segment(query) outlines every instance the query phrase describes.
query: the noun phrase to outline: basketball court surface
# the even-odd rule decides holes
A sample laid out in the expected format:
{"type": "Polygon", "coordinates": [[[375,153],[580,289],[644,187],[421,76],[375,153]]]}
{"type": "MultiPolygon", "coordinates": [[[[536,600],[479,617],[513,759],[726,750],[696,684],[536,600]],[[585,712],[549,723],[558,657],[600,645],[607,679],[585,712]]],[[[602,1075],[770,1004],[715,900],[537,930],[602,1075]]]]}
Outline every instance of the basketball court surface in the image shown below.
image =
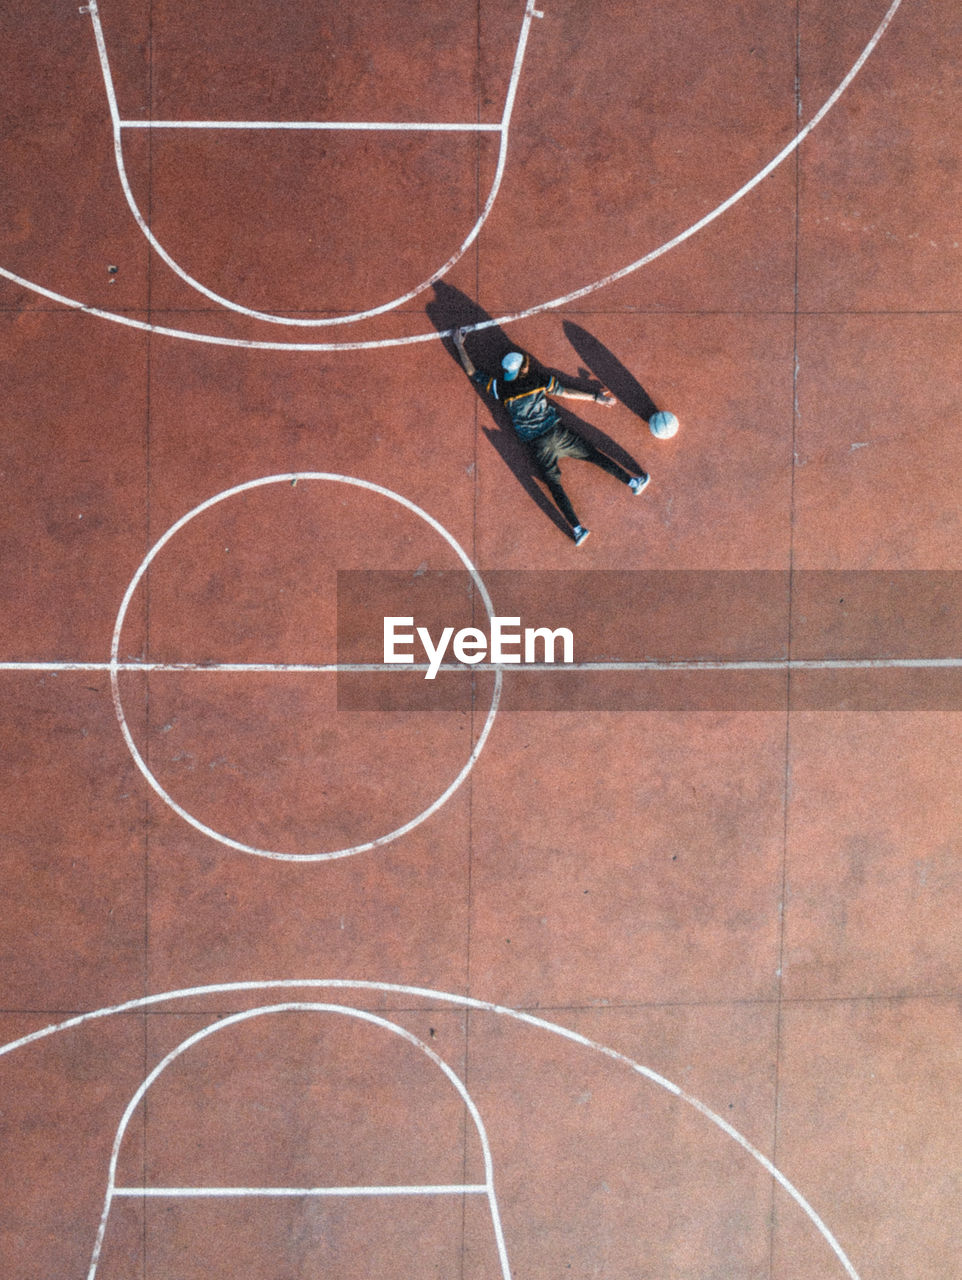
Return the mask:
{"type": "Polygon", "coordinates": [[[748,0],[747,4],[490,0],[172,4],[169,0],[40,1],[0,13],[4,49],[0,277],[0,479],[0,1274],[7,1280],[425,1280],[944,1280],[958,1273],[961,1180],[962,481],[961,12],[951,0],[748,0]],[[459,325],[481,369],[517,346],[579,389],[612,388],[615,407],[562,401],[568,420],[651,484],[636,497],[598,469],[566,461],[562,480],[592,537],[577,549],[500,412],[465,378],[450,337],[459,325]],[[386,663],[380,627],[384,616],[410,616],[433,634],[507,617],[574,633],[574,662],[520,663],[386,663]],[[656,440],[646,424],[657,407],[679,416],[678,436],[656,440]]]}

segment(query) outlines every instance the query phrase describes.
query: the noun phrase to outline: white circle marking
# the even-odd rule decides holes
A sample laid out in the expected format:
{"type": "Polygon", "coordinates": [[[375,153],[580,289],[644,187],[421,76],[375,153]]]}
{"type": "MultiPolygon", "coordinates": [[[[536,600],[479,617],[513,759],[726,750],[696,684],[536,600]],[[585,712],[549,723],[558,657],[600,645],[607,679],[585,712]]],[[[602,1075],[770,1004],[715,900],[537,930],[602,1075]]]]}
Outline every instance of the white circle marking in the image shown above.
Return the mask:
{"type": "Polygon", "coordinates": [[[156,778],[134,742],[124,711],[119,686],[120,663],[119,652],[121,633],[131,599],[145,572],[161,550],[187,523],[212,507],[238,494],[268,485],[317,480],[342,483],[387,497],[418,516],[440,535],[454,551],[472,578],[490,619],[494,611],[487,589],[478,571],[456,539],[432,516],[405,497],[373,482],[334,473],[316,472],[295,472],[260,478],[239,484],[204,501],[178,520],[152,547],[132,578],[118,612],[112,640],[109,670],[114,707],[125,742],[139,770],[155,792],[177,815],[211,839],[239,851],[281,861],[326,861],[368,851],[403,836],[437,812],[461,786],[473,767],[489,735],[499,706],[503,680],[502,672],[496,670],[492,701],[482,729],[464,766],[442,794],[416,816],[398,828],[367,842],[331,851],[302,854],[266,850],[241,842],[216,831],[192,815],[175,801],[156,778]]]}

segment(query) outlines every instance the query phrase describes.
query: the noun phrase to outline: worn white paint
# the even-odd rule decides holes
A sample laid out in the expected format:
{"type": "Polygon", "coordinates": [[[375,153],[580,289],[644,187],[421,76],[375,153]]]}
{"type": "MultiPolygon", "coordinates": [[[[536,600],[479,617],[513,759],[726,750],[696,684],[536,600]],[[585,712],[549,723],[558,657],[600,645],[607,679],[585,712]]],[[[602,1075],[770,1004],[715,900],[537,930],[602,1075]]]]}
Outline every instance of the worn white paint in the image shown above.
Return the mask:
{"type": "Polygon", "coordinates": [[[141,997],[118,1005],[101,1008],[47,1026],[0,1046],[0,1058],[56,1034],[116,1015],[148,1009],[172,1002],[200,997],[271,991],[362,991],[404,996],[494,1014],[553,1034],[622,1065],[690,1107],[734,1142],[769,1174],[777,1185],[798,1205],[828,1245],[849,1280],[859,1280],[858,1273],[840,1244],[821,1217],[791,1181],[761,1152],[727,1121],[694,1096],[656,1071],[577,1032],[533,1014],[466,996],[403,984],[349,979],[289,979],[212,984],[141,997]]]}
{"type": "MultiPolygon", "coordinates": [[[[833,108],[876,48],[901,5],[901,0],[892,0],[891,4],[857,60],[817,113],[776,156],[730,196],[702,218],[666,242],[618,270],[568,294],[468,327],[472,331],[515,323],[553,309],[561,308],[644,267],[695,235],[731,208],[765,179],[798,148],[833,108]]],[[[360,341],[322,342],[297,342],[235,338],[153,324],[129,315],[107,311],[68,297],[1,267],[0,276],[53,302],[136,330],[203,344],[261,350],[281,350],[309,352],[382,349],[429,342],[452,337],[453,330],[421,332],[398,337],[360,341]]],[[[349,318],[339,317],[337,323],[347,323],[349,318]]]]}
{"type": "Polygon", "coordinates": [[[195,121],[155,120],[133,120],[119,119],[118,124],[121,129],[279,131],[319,131],[422,132],[500,132],[503,127],[501,123],[414,122],[306,121],[291,122],[275,121],[229,121],[221,120],[195,121]]]}
{"type": "Polygon", "coordinates": [[[245,1011],[220,1019],[186,1038],[163,1058],[140,1085],[125,1109],[115,1136],[108,1171],[108,1186],[88,1272],[88,1280],[95,1280],[107,1228],[112,1201],[116,1195],[185,1198],[200,1198],[302,1196],[375,1196],[465,1194],[483,1193],[487,1196],[501,1266],[502,1280],[511,1280],[506,1247],[494,1186],[494,1166],[487,1134],[479,1111],[462,1080],[435,1051],[405,1028],[374,1013],[344,1005],[312,1002],[287,1002],[245,1011]],[[325,1013],[353,1018],[394,1034],[416,1048],[438,1068],[458,1092],[473,1123],[481,1147],[486,1179],[482,1185],[434,1186],[291,1188],[246,1187],[116,1188],[117,1163],[128,1124],[150,1088],[171,1064],[203,1040],[251,1019],[288,1013],[325,1013]]]}
{"type": "Polygon", "coordinates": [[[124,196],[139,228],[151,246],[169,268],[193,289],[218,305],[260,321],[287,326],[304,327],[327,327],[369,318],[391,311],[417,296],[446,274],[460,259],[477,237],[488,217],[499,192],[505,169],[510,122],[526,50],[531,20],[534,15],[533,0],[527,1],[500,123],[480,126],[464,124],[432,125],[380,124],[372,121],[351,126],[336,122],[293,123],[263,122],[187,121],[182,125],[175,121],[158,122],[126,121],[120,116],[97,0],[91,0],[86,10],[90,15],[100,62],[113,130],[115,164],[124,196]],[[465,238],[445,262],[426,279],[405,293],[375,307],[336,317],[290,317],[249,308],[213,291],[187,272],[160,243],[138,205],[127,176],[123,152],[123,129],[130,128],[158,127],[166,129],[318,129],[454,131],[495,131],[501,136],[495,174],[483,209],[465,238]]]}
{"type": "Polygon", "coordinates": [[[119,676],[121,669],[119,654],[122,631],[130,602],[142,578],[157,555],[186,524],[218,504],[249,490],[275,485],[289,485],[301,481],[316,481],[342,484],[386,497],[412,512],[431,527],[452,549],[471,577],[489,618],[493,617],[493,606],[484,582],[463,548],[441,524],[420,507],[398,493],[372,482],[335,473],[317,472],[298,472],[260,478],[239,484],[202,502],[173,524],[152,547],[139,566],[125,592],[114,627],[109,668],[114,706],[123,737],[139,770],[156,794],[180,817],[209,838],[239,851],[281,861],[324,861],[349,856],[376,848],[394,840],[414,829],[440,809],[460,787],[472,769],[489,736],[499,706],[502,688],[502,673],[496,673],[491,703],[484,724],[465,764],[442,794],[419,814],[394,830],[362,843],[340,849],[301,854],[259,848],[231,838],[210,828],[178,804],[161,785],[137,747],[127,722],[120,690],[119,676]]]}
{"type": "MultiPolygon", "coordinates": [[[[525,662],[522,666],[485,662],[470,665],[471,671],[504,674],[534,672],[573,673],[637,672],[716,672],[834,670],[952,670],[962,667],[962,657],[914,658],[724,660],[706,659],[653,660],[550,663],[525,662]]],[[[448,673],[463,672],[465,668],[461,663],[416,663],[403,666],[381,663],[337,663],[329,664],[141,662],[132,660],[118,663],[56,661],[48,662],[0,661],[0,671],[50,673],[86,672],[229,674],[333,674],[344,673],[373,674],[390,672],[408,674],[434,670],[448,673]]]]}

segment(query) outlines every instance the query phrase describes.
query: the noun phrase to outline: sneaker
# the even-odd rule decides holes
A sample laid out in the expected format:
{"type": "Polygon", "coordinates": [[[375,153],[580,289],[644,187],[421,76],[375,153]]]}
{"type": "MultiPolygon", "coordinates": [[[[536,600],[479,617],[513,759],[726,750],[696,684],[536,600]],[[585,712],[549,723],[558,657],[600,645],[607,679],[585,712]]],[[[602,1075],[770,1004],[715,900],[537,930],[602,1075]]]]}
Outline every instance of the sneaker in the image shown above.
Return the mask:
{"type": "Polygon", "coordinates": [[[579,546],[588,538],[590,531],[586,528],[580,525],[576,525],[573,530],[573,534],[575,545],[579,546]]]}
{"type": "Polygon", "coordinates": [[[633,494],[638,495],[648,485],[650,478],[647,473],[642,472],[639,476],[632,478],[628,483],[633,494]]]}

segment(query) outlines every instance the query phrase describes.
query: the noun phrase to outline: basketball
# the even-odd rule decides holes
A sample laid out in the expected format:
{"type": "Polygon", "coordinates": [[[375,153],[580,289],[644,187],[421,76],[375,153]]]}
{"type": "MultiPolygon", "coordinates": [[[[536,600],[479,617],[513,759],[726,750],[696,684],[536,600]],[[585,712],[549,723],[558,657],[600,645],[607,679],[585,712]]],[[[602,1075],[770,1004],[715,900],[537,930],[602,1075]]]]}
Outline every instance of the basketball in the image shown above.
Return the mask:
{"type": "Polygon", "coordinates": [[[677,434],[679,427],[678,418],[673,414],[666,411],[658,411],[652,415],[649,424],[650,430],[655,437],[661,439],[668,439],[677,434]]]}

